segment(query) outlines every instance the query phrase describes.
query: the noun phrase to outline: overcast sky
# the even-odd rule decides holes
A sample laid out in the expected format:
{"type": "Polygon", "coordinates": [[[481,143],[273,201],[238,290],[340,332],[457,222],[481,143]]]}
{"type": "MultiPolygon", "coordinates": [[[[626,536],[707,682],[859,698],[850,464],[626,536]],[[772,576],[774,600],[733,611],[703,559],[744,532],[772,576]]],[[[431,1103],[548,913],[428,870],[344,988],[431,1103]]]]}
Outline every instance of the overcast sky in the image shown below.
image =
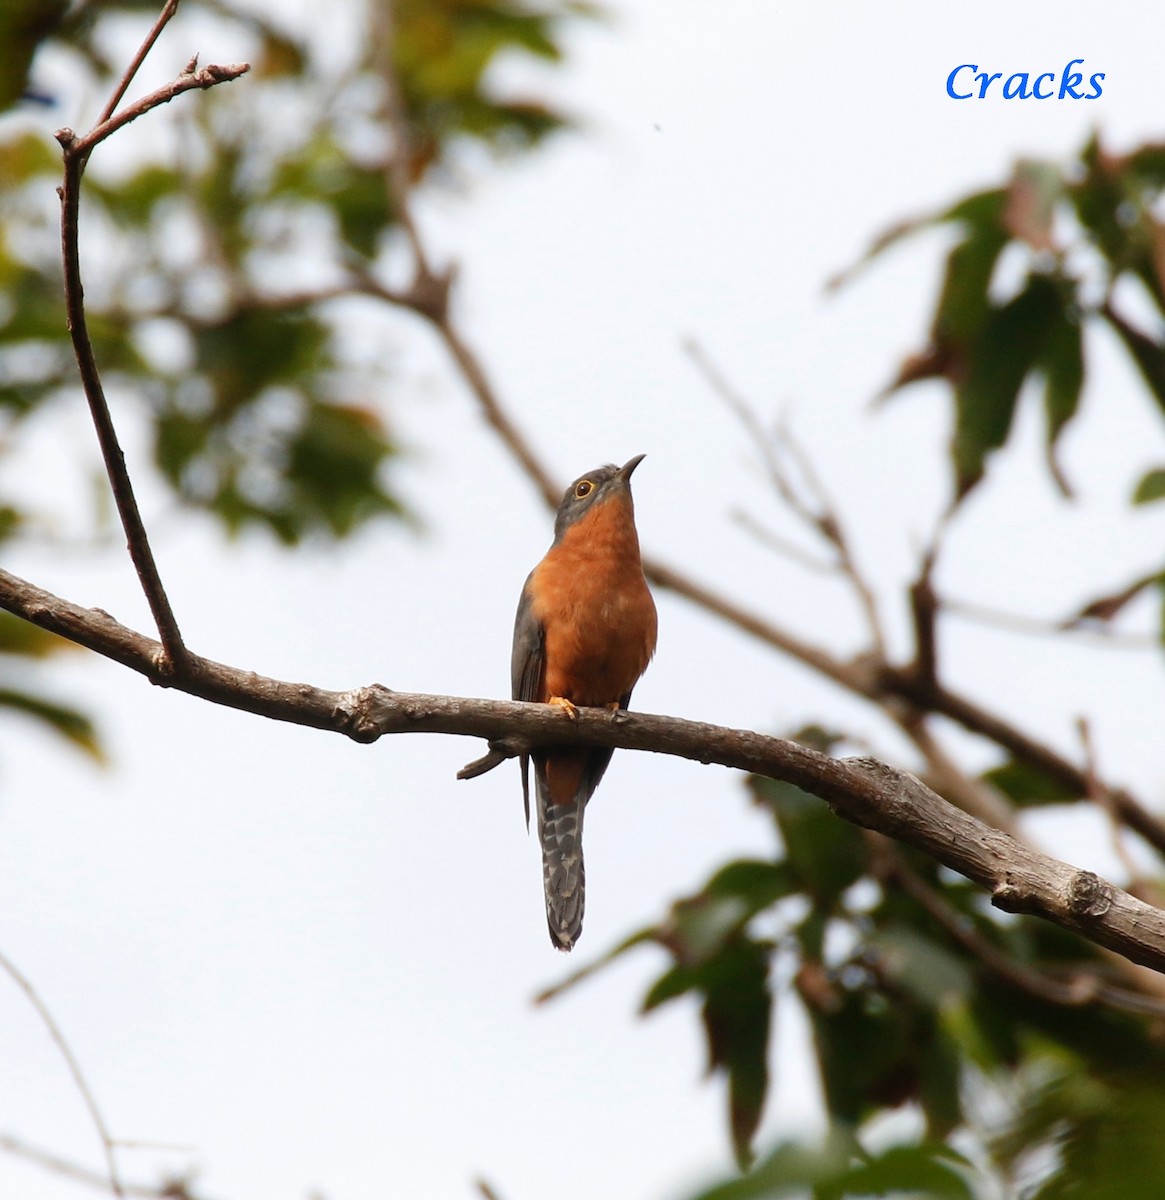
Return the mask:
{"type": "MultiPolygon", "coordinates": [[[[525,835],[516,767],[458,784],[454,772],[483,749],[469,740],[399,736],[368,748],[159,691],[111,663],[75,661],[54,672],[58,692],[98,713],[114,765],[101,773],[47,737],[6,723],[0,748],[0,948],[33,981],[69,1038],[116,1135],[181,1148],[122,1152],[127,1179],[195,1166],[210,1197],[285,1200],[316,1188],[334,1200],[393,1196],[470,1197],[480,1175],[508,1200],[674,1197],[729,1165],[722,1084],[705,1081],[695,1010],[682,1002],[641,1021],[635,1009],[663,958],[649,949],[548,1007],[532,1008],[531,996],[654,917],[730,855],[770,853],[773,833],[725,770],[620,752],[588,812],[586,933],[570,960],[553,952],[545,932],[537,843],[525,835]]],[[[868,404],[904,354],[920,346],[945,242],[924,236],[832,298],[822,286],[889,224],[1005,178],[1017,155],[1065,158],[1098,126],[1115,150],[1164,134],[1161,18],[1143,3],[683,3],[637,0],[570,38],[566,70],[512,76],[554,94],[585,126],[520,166],[467,172],[460,194],[431,197],[420,215],[433,244],[463,264],[456,312],[520,424],[562,479],[645,451],[634,485],[646,549],[837,651],[860,649],[860,624],[845,592],[762,549],[730,519],[737,507],[796,537],[764,486],[754,452],[679,348],[695,335],[766,418],[785,412],[835,495],[904,649],[900,588],[945,499],[949,401],[942,388],[919,387],[875,414],[868,404]],[[962,62],[1001,72],[1059,73],[1073,58],[1106,75],[1100,100],[951,100],[945,79],[962,62]]],[[[199,653],[272,676],[341,689],[376,681],[401,690],[506,696],[512,614],[524,576],[550,543],[551,523],[421,326],[405,320],[367,322],[396,365],[383,400],[410,453],[398,479],[426,531],[379,526],[335,550],[282,554],[259,536],[226,547],[206,522],[176,518],[157,488],[141,485],[162,571],[188,642],[199,653]]],[[[1063,458],[1082,500],[1065,506],[1041,471],[1037,397],[1026,398],[1018,438],[953,529],[940,583],[962,600],[1051,617],[1159,562],[1165,519],[1124,508],[1131,481],[1165,457],[1161,423],[1113,347],[1098,341],[1084,418],[1066,435],[1063,458]]],[[[949,679],[1071,752],[1075,717],[1090,712],[1103,770],[1160,801],[1161,663],[1151,655],[1023,638],[966,624],[950,624],[941,648],[949,679]]],[[[878,717],[797,667],[661,594],[659,655],[634,695],[636,708],[781,733],[813,719],[850,729],[887,757],[904,751],[878,717]]],[[[0,1128],[99,1168],[101,1151],[76,1089],[27,1000],[0,977],[0,1128]]],[[[7,568],[148,632],[149,618],[125,555],[37,546],[9,551],[7,568]]],[[[762,1144],[815,1127],[816,1096],[795,1004],[781,1004],[762,1144]]],[[[37,431],[13,480],[59,497],[88,497],[89,432],[80,414],[37,431]]],[[[1042,821],[1038,836],[1083,866],[1116,871],[1106,839],[1082,819],[1042,821]]],[[[0,1154],[0,1195],[55,1200],[87,1193],[0,1154]]],[[[197,49],[208,62],[240,59],[245,47],[189,43],[176,24],[142,80],[169,79],[197,49]]],[[[951,738],[970,763],[990,761],[980,746],[951,738]]],[[[55,112],[45,128],[93,117],[55,112]]],[[[131,468],[144,451],[127,426],[131,468]]]]}

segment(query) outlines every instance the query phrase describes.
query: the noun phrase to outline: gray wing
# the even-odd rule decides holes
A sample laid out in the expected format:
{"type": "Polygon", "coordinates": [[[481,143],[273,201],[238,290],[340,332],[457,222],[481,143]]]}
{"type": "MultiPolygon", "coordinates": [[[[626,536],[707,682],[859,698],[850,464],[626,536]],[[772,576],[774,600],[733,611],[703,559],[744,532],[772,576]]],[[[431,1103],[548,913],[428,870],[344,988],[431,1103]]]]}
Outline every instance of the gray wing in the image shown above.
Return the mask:
{"type": "MultiPolygon", "coordinates": [[[[529,589],[531,575],[524,584],[515,619],[511,665],[512,699],[525,701],[539,702],[545,663],[545,633],[543,625],[534,614],[529,589]]],[[[530,807],[529,798],[529,755],[521,755],[520,760],[526,821],[529,828],[530,807]]]]}

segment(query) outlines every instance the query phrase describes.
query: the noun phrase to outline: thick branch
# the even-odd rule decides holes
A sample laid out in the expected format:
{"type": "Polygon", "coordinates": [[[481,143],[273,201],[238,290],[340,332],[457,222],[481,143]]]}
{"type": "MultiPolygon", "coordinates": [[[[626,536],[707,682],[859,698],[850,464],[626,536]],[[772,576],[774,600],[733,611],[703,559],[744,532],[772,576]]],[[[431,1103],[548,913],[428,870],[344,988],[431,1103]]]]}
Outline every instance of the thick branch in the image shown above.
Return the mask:
{"type": "Polygon", "coordinates": [[[134,669],[153,681],[220,704],[280,720],[337,732],[364,743],[399,732],[452,734],[488,738],[499,759],[540,744],[597,745],[662,753],[757,773],[794,784],[820,797],[845,819],[915,847],[989,890],[997,908],[1041,916],[1143,965],[1165,972],[1165,914],[1095,876],[1035,851],[950,804],[913,777],[871,758],[835,759],[778,738],[665,716],[583,709],[572,722],[553,706],[393,692],[377,684],[342,693],[271,679],[190,654],[181,679],[163,671],[160,644],[120,624],[105,612],[81,608],[0,570],[0,607],[134,669]]]}

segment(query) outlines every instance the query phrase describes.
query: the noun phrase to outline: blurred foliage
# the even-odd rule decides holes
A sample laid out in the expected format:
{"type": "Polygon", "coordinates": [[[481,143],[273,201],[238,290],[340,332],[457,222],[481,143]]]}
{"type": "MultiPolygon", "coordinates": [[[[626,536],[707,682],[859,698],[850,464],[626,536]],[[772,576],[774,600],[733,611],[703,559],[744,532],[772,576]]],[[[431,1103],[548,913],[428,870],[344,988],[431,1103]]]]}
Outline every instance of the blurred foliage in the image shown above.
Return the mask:
{"type": "MultiPolygon", "coordinates": [[[[1030,1200],[1158,1195],[1165,1162],[1165,1027],[1090,1005],[1063,1006],[1038,997],[998,976],[897,883],[893,869],[911,871],[953,920],[1026,969],[1065,981],[1083,972],[1107,978],[1111,971],[1102,951],[1045,922],[998,913],[979,889],[923,857],[836,819],[823,803],[790,785],[754,776],[749,783],[755,803],[770,815],[779,848],[770,860],[737,861],[720,868],[699,891],[676,902],[662,922],[640,930],[565,987],[647,942],[665,948],[671,960],[645,994],[644,1012],[685,994],[697,1000],[710,1067],[727,1076],[730,1135],[744,1174],[698,1193],[698,1200],[804,1197],[826,1200],[875,1196],[981,1198],[1022,1195],[1030,1200]],[[784,1140],[749,1167],[773,1068],[770,1038],[777,1004],[795,997],[808,1017],[829,1130],[824,1143],[784,1140]],[[886,1145],[886,1117],[897,1112],[895,1144],[886,1145]],[[902,1141],[903,1121],[919,1139],[902,1141]]],[[[1031,803],[1053,802],[1041,781],[1007,764],[992,774],[998,786],[1031,803]]]]}
{"type": "MultiPolygon", "coordinates": [[[[338,66],[305,31],[293,32],[232,0],[185,0],[149,60],[155,76],[177,75],[190,55],[189,30],[215,61],[250,60],[254,70],[237,83],[184,98],[116,134],[120,166],[107,172],[108,146],[93,156],[82,190],[81,255],[92,340],[108,391],[138,402],[158,473],[184,506],[208,513],[230,534],[258,527],[290,547],[308,538],[343,538],[375,518],[407,515],[391,473],[399,450],[390,425],[391,362],[350,330],[378,300],[344,297],[344,281],[355,274],[381,275],[399,232],[388,174],[396,139],[383,72],[389,42],[387,5],[372,3],[347,60],[338,66]]],[[[23,427],[81,399],[61,294],[57,196],[62,161],[51,132],[67,120],[81,129],[91,122],[161,7],[159,0],[8,0],[0,11],[0,118],[0,454],[17,452],[23,427]],[[52,96],[47,89],[66,76],[69,94],[52,96]]],[[[403,0],[393,6],[392,59],[401,91],[413,183],[455,178],[466,147],[477,145],[501,156],[524,152],[567,123],[539,99],[503,94],[495,85],[497,63],[513,54],[559,62],[563,21],[590,12],[584,5],[529,7],[506,0],[403,0]]],[[[18,689],[0,689],[0,705],[37,717],[92,754],[98,752],[93,728],[81,714],[18,689]]],[[[14,502],[0,504],[0,540],[46,524],[14,502]]],[[[150,90],[138,81],[125,100],[150,90]]]]}
{"type": "MultiPolygon", "coordinates": [[[[743,1174],[701,1193],[701,1200],[811,1195],[817,1200],[873,1196],[971,1197],[1022,1194],[1030,1200],[1158,1196],[1165,1161],[1165,1048],[1160,1027],[1140,1019],[1042,1001],[995,975],[893,881],[885,855],[897,855],[955,919],[1021,967],[1068,979],[1079,970],[1106,977],[1110,964],[1095,949],[1048,924],[1000,915],[966,882],[837,820],[819,801],[789,786],[755,778],[751,795],[773,822],[773,857],[727,863],[698,891],[612,951],[606,962],[650,941],[669,958],[642,1002],[646,1013],[685,996],[695,1004],[710,1071],[726,1080],[730,1137],[743,1174]],[[773,1069],[772,1033],[778,1004],[799,1002],[808,1016],[829,1127],[822,1143],[785,1140],[753,1159],[773,1069]],[[885,1138],[887,1114],[909,1114],[916,1139],[885,1138]]],[[[391,475],[398,449],[386,404],[390,369],[355,308],[374,303],[349,279],[386,278],[400,227],[387,177],[394,141],[383,74],[385,9],[376,3],[346,62],[231,0],[186,0],[165,38],[170,55],[188,21],[201,21],[199,43],[215,60],[250,59],[252,75],[168,108],[122,133],[117,171],[95,156],[84,185],[82,251],[95,351],[111,390],[138,401],[159,476],[183,504],[209,514],[227,533],[262,528],[284,544],[350,535],[372,519],[406,514],[391,475]]],[[[953,236],[925,347],[902,363],[887,394],[920,380],[944,380],[954,395],[952,454],[955,503],[970,495],[1009,436],[1025,384],[1040,387],[1051,478],[1069,494],[1057,446],[1080,409],[1094,330],[1116,338],[1165,415],[1165,233],[1160,216],[1165,147],[1150,145],[1118,157],[1092,139],[1072,165],[1021,162],[1009,181],[884,235],[869,260],[918,229],[941,227],[953,236]]],[[[129,55],[159,5],[157,0],[7,0],[0,20],[0,212],[0,452],[12,453],[24,426],[80,395],[60,297],[56,190],[61,164],[43,108],[48,80],[70,76],[95,113],[129,55]]],[[[584,4],[530,6],[499,0],[399,0],[394,6],[393,62],[408,130],[407,174],[421,187],[459,177],[471,147],[504,157],[533,149],[567,120],[537,98],[501,94],[495,67],[514,53],[552,64],[561,59],[563,21],[591,12],[584,4]]],[[[0,614],[0,706],[34,717],[93,756],[101,751],[85,715],[36,694],[19,668],[66,648],[60,640],[0,614]]],[[[1018,808],[1066,802],[1057,782],[1007,759],[982,778],[1018,808]]],[[[1083,607],[1075,621],[1109,621],[1146,588],[1165,589],[1159,567],[1083,607]]],[[[1134,504],[1165,498],[1165,463],[1130,484],[1134,504]]],[[[20,536],[35,514],[0,499],[0,541],[20,536]]]]}
{"type": "Polygon", "coordinates": [[[94,723],[86,714],[71,706],[45,698],[30,690],[23,676],[29,660],[42,660],[65,653],[84,653],[75,644],[46,631],[6,612],[0,612],[0,709],[32,718],[45,728],[58,735],[98,763],[104,762],[104,755],[94,723]]]}
{"type": "MultiPolygon", "coordinates": [[[[143,400],[158,469],[182,502],[214,514],[228,532],[261,526],[290,546],[309,536],[344,537],[375,516],[402,516],[405,506],[392,486],[391,467],[398,452],[385,405],[387,365],[345,343],[354,305],[380,302],[337,298],[352,273],[380,274],[399,230],[387,173],[397,137],[382,68],[390,45],[408,132],[408,165],[414,182],[455,175],[465,147],[476,143],[502,155],[528,150],[567,123],[562,115],[536,99],[503,95],[494,84],[497,62],[514,53],[558,62],[562,21],[589,11],[579,4],[537,9],[501,0],[405,0],[393,6],[390,44],[386,5],[373,5],[349,62],[337,68],[308,39],[227,0],[186,0],[163,38],[172,56],[190,22],[212,18],[219,33],[209,41],[220,60],[247,58],[255,68],[243,81],[183,100],[116,135],[132,165],[109,176],[96,154],[84,187],[82,260],[96,353],[108,385],[143,400]]],[[[54,229],[60,162],[47,119],[21,103],[0,126],[0,408],[12,423],[28,419],[61,393],[75,394],[75,370],[63,320],[54,229]]],[[[37,85],[37,48],[57,73],[67,65],[90,98],[107,95],[159,4],[115,0],[77,5],[68,15],[39,2],[7,11],[9,106],[37,85]],[[125,16],[133,14],[133,40],[127,41],[125,16]]],[[[180,52],[170,65],[175,75],[188,57],[180,52]]]]}
{"type": "MultiPolygon", "coordinates": [[[[896,226],[876,241],[858,267],[875,259],[909,235],[937,227],[951,231],[956,242],[948,254],[926,344],[903,361],[884,395],[923,380],[944,380],[954,398],[954,428],[951,443],[955,505],[982,481],[991,454],[1006,444],[1024,385],[1037,382],[1043,399],[1047,469],[1063,494],[1070,497],[1073,490],[1056,454],[1061,435],[1078,414],[1090,360],[1089,341],[1101,331],[1116,339],[1142,380],[1153,408],[1165,420],[1165,143],[1149,143],[1124,154],[1110,153],[1094,135],[1073,162],[1064,165],[1020,160],[1007,184],[969,195],[935,215],[896,226]]],[[[1129,484],[1133,504],[1150,504],[1165,498],[1165,464],[1159,464],[1129,484]]],[[[1150,581],[1161,589],[1161,634],[1165,643],[1165,571],[1157,570],[1150,581]]],[[[834,287],[848,280],[852,271],[836,278],[834,287]]]]}

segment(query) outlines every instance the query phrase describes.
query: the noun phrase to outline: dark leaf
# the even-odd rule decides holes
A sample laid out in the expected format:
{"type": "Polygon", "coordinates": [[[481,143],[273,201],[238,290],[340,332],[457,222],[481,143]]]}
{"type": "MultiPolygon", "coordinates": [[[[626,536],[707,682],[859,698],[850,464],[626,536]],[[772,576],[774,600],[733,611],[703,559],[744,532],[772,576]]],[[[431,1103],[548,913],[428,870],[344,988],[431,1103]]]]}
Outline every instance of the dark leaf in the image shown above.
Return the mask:
{"type": "Polygon", "coordinates": [[[785,847],[785,859],[791,878],[798,890],[803,890],[820,904],[829,906],[862,875],[866,868],[867,857],[861,831],[836,817],[823,802],[793,785],[753,775],[748,781],[756,799],[770,808],[774,815],[785,847]]]}
{"type": "Polygon", "coordinates": [[[40,44],[53,33],[68,8],[68,0],[5,0],[0,9],[0,111],[15,103],[27,89],[30,64],[40,44]]]}
{"type": "Polygon", "coordinates": [[[940,347],[950,345],[962,346],[978,335],[992,309],[988,293],[997,260],[1008,240],[1007,233],[994,222],[972,226],[967,235],[949,254],[932,329],[933,342],[940,347]]]}
{"type": "Polygon", "coordinates": [[[311,406],[302,425],[288,445],[287,475],[294,497],[292,508],[301,514],[306,524],[324,523],[335,536],[343,537],[368,519],[380,515],[402,515],[402,506],[380,481],[383,468],[397,450],[376,414],[370,409],[317,403],[311,406]]]}
{"type": "Polygon", "coordinates": [[[1004,444],[1009,433],[1021,386],[1029,371],[1035,366],[1060,303],[1056,284],[1048,276],[1032,275],[1021,292],[1001,307],[993,308],[970,347],[966,377],[956,388],[956,424],[952,450],[957,482],[957,497],[961,500],[982,476],[987,455],[1004,444]]]}
{"type": "Polygon", "coordinates": [[[1039,362],[1045,380],[1044,403],[1046,422],[1046,439],[1049,467],[1063,494],[1070,495],[1070,489],[1056,460],[1056,446],[1061,433],[1078,409],[1085,373],[1081,325],[1074,297],[1062,299],[1052,312],[1039,362]]]}
{"type": "Polygon", "coordinates": [[[1165,497],[1165,468],[1153,468],[1145,474],[1137,484],[1133,498],[1133,503],[1137,505],[1150,503],[1165,497]]]}
{"type": "Polygon", "coordinates": [[[104,763],[105,755],[95,728],[90,718],[76,709],[11,689],[0,689],[0,707],[32,717],[98,762],[104,763]]]}
{"type": "Polygon", "coordinates": [[[705,975],[702,1016],[709,1048],[709,1070],[723,1070],[728,1076],[731,1130],[735,1156],[743,1170],[752,1160],[751,1142],[759,1123],[768,1087],[767,1055],[771,1024],[772,1002],[768,987],[768,948],[744,938],[737,938],[721,955],[705,975]]]}
{"type": "Polygon", "coordinates": [[[914,1197],[920,1200],[972,1200],[973,1195],[965,1173],[957,1170],[951,1161],[951,1152],[943,1145],[925,1144],[893,1147],[842,1173],[823,1190],[823,1195],[838,1200],[848,1197],[914,1197]]]}
{"type": "Polygon", "coordinates": [[[1010,799],[1017,807],[1023,808],[1071,802],[1080,797],[1068,793],[1060,782],[1028,763],[1010,759],[984,773],[980,779],[997,789],[1010,799]]]}
{"type": "Polygon", "coordinates": [[[0,611],[0,653],[43,659],[64,651],[75,651],[81,649],[77,644],[48,631],[6,611],[0,611]]]}
{"type": "Polygon", "coordinates": [[[781,1197],[794,1197],[801,1200],[813,1189],[817,1189],[835,1180],[850,1167],[850,1157],[839,1145],[829,1144],[822,1148],[812,1147],[802,1143],[786,1142],[775,1149],[745,1177],[733,1179],[702,1192],[693,1200],[776,1200],[781,1197]]]}
{"type": "Polygon", "coordinates": [[[1136,579],[1128,585],[1113,593],[1103,595],[1086,603],[1079,611],[1063,623],[1063,627],[1068,629],[1075,628],[1087,622],[1107,622],[1114,619],[1134,600],[1148,588],[1165,580],[1165,573],[1154,572],[1136,579]]]}
{"type": "Polygon", "coordinates": [[[1165,411],[1165,345],[1134,327],[1108,304],[1102,311],[1102,316],[1115,331],[1134,360],[1144,380],[1160,407],[1165,411]]]}

